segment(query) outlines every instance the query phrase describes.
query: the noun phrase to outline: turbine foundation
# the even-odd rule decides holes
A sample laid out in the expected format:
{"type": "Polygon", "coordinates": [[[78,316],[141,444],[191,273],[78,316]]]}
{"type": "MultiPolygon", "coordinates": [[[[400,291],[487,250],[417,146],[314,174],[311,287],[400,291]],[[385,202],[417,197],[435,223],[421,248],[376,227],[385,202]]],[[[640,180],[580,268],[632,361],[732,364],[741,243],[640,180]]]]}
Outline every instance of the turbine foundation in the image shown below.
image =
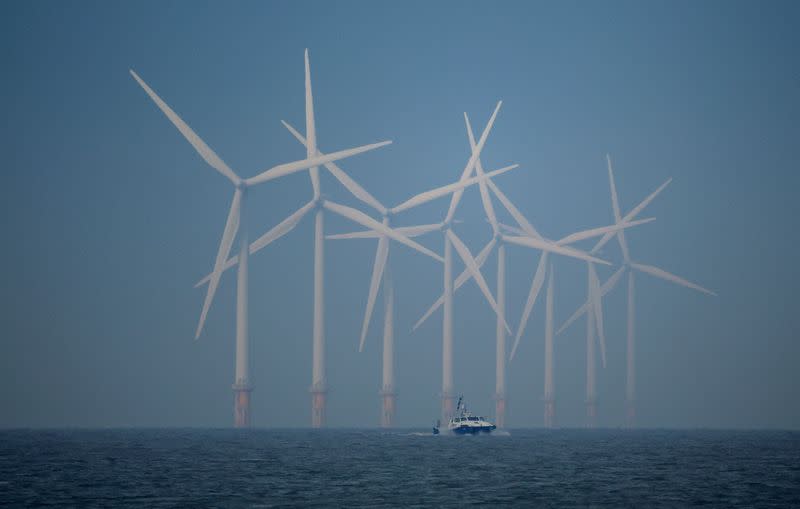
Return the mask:
{"type": "Polygon", "coordinates": [[[391,386],[385,386],[380,393],[382,400],[381,427],[384,428],[391,428],[394,424],[394,419],[396,407],[396,394],[391,386]]]}
{"type": "Polygon", "coordinates": [[[326,416],[326,397],[327,391],[323,388],[312,388],[310,391],[312,395],[312,428],[320,428],[325,426],[326,416]]]}
{"type": "Polygon", "coordinates": [[[544,410],[544,428],[555,428],[555,398],[549,398],[545,399],[544,410]]]}
{"type": "Polygon", "coordinates": [[[441,422],[446,424],[449,420],[454,415],[455,411],[455,396],[446,392],[445,394],[442,394],[442,411],[441,422]]]}
{"type": "Polygon", "coordinates": [[[626,402],[626,428],[632,428],[636,427],[636,420],[635,401],[632,399],[628,399],[626,402]]]}
{"type": "Polygon", "coordinates": [[[592,399],[593,400],[587,400],[586,405],[587,416],[586,427],[591,429],[596,427],[596,401],[592,399]]]}
{"type": "Polygon", "coordinates": [[[497,427],[501,429],[505,427],[506,401],[505,395],[501,394],[495,394],[495,398],[494,396],[496,406],[495,417],[495,423],[497,427]]]}
{"type": "Polygon", "coordinates": [[[234,391],[234,426],[237,428],[247,428],[251,426],[250,394],[253,389],[251,386],[244,384],[234,384],[232,387],[234,391]]]}

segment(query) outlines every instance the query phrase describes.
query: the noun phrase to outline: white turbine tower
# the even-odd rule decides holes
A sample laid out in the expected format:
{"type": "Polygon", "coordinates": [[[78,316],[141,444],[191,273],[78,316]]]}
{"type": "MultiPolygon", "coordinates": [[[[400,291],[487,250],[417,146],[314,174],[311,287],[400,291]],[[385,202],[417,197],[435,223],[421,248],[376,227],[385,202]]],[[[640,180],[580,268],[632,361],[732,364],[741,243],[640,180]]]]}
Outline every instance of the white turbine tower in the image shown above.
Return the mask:
{"type": "Polygon", "coordinates": [[[209,284],[196,332],[195,339],[199,337],[219,282],[220,277],[238,231],[240,241],[239,266],[237,285],[236,373],[234,386],[235,396],[235,425],[240,428],[250,424],[249,393],[252,389],[249,373],[248,310],[248,238],[245,209],[248,188],[258,184],[321,164],[337,160],[389,144],[389,141],[341,151],[326,155],[322,155],[276,166],[247,179],[240,178],[134,71],[130,70],[131,74],[148,95],[207,163],[231,181],[235,188],[234,194],[215,261],[214,269],[207,279],[209,284]]]}
{"type": "MultiPolygon", "coordinates": [[[[521,229],[514,229],[514,233],[527,237],[544,252],[551,252],[584,259],[589,255],[573,249],[559,247],[560,245],[600,235],[639,224],[645,221],[599,228],[576,233],[556,242],[548,241],[542,238],[535,229],[494,183],[491,179],[481,179],[479,182],[482,204],[488,220],[493,230],[493,238],[480,252],[476,258],[477,268],[481,268],[496,246],[498,255],[497,268],[496,378],[495,398],[496,412],[496,423],[498,427],[505,427],[506,399],[506,376],[505,372],[507,360],[506,353],[505,300],[505,239],[501,232],[501,228],[510,228],[498,223],[489,192],[491,190],[520,225],[521,229]]],[[[427,318],[443,304],[444,296],[440,296],[415,325],[414,329],[418,328],[427,318]]],[[[466,268],[455,281],[453,292],[458,290],[473,274],[466,268]]],[[[465,122],[471,149],[475,150],[475,140],[467,114],[465,113],[465,122]]],[[[485,177],[479,156],[475,162],[475,170],[479,177],[485,177]]]]}
{"type": "MultiPolygon", "coordinates": [[[[253,254],[289,232],[311,211],[315,212],[313,334],[312,355],[312,383],[310,391],[312,395],[312,427],[322,427],[325,422],[327,385],[325,363],[324,306],[323,288],[324,282],[324,211],[332,212],[402,243],[442,262],[441,257],[424,247],[357,210],[325,199],[321,196],[318,170],[316,166],[308,165],[314,194],[313,199],[263,235],[249,246],[249,253],[253,254]]],[[[336,165],[330,164],[333,159],[322,154],[317,147],[314,122],[313,105],[308,54],[306,49],[305,58],[306,120],[306,137],[304,138],[291,126],[286,121],[282,123],[299,141],[305,145],[311,161],[324,166],[352,193],[361,200],[367,202],[374,199],[336,165]]],[[[230,258],[221,267],[222,272],[240,262],[236,258],[230,258]]],[[[213,273],[198,282],[197,287],[212,280],[213,273]]]]}
{"type": "MultiPolygon", "coordinates": [[[[328,236],[332,239],[379,238],[372,275],[365,314],[361,332],[359,351],[363,349],[376,297],[383,277],[385,294],[384,301],[385,311],[383,365],[383,379],[384,383],[382,393],[384,400],[382,419],[382,426],[390,426],[393,418],[395,389],[394,383],[393,315],[393,291],[388,273],[389,242],[386,237],[374,231],[368,231],[328,236]]],[[[476,183],[482,183],[490,178],[514,169],[518,165],[511,165],[489,173],[471,177],[462,171],[462,177],[459,181],[418,195],[393,208],[382,211],[384,224],[388,224],[391,217],[399,213],[445,195],[462,193],[465,188],[476,183]]],[[[395,228],[409,237],[414,237],[437,230],[445,232],[446,240],[452,216],[439,223],[395,228]]],[[[471,254],[455,235],[451,233],[456,239],[454,245],[467,266],[466,272],[479,281],[483,280],[478,271],[473,272],[467,260],[471,258],[471,254]]],[[[473,143],[473,152],[467,167],[475,163],[491,128],[500,105],[499,103],[483,133],[480,148],[473,143]]],[[[497,306],[484,282],[481,288],[490,305],[497,306]]],[[[445,359],[445,367],[449,364],[445,359]]]]}
{"type": "MultiPolygon", "coordinates": [[[[603,236],[594,247],[590,253],[597,253],[615,234],[623,254],[624,264],[600,287],[596,275],[592,278],[593,266],[589,266],[589,284],[588,299],[559,329],[558,334],[565,330],[568,326],[588,310],[587,322],[587,410],[592,424],[595,397],[595,380],[593,350],[588,350],[590,342],[588,335],[591,328],[590,322],[599,316],[600,320],[597,325],[598,333],[602,334],[602,312],[601,299],[616,286],[625,271],[628,271],[628,315],[627,332],[626,421],[631,428],[634,424],[635,418],[635,363],[634,298],[634,270],[650,274],[665,280],[711,295],[716,295],[715,293],[656,267],[632,262],[624,234],[621,230],[615,233],[611,232],[603,236]]],[[[617,224],[633,220],[672,180],[666,181],[625,216],[621,216],[610,156],[606,155],[613,212],[617,224]]]]}

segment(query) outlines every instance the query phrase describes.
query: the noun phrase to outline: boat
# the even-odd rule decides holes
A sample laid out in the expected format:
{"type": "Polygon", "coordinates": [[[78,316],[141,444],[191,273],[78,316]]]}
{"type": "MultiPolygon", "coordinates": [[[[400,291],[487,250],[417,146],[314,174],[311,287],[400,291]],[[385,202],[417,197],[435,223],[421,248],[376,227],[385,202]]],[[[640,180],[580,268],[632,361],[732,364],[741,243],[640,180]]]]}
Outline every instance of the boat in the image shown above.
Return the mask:
{"type": "MultiPolygon", "coordinates": [[[[450,433],[458,435],[466,435],[487,434],[496,429],[496,425],[490,422],[485,417],[472,415],[467,409],[463,401],[463,396],[459,396],[458,402],[455,415],[451,417],[448,423],[447,429],[450,433]]],[[[438,420],[433,428],[433,434],[436,435],[440,434],[440,423],[438,420]]]]}

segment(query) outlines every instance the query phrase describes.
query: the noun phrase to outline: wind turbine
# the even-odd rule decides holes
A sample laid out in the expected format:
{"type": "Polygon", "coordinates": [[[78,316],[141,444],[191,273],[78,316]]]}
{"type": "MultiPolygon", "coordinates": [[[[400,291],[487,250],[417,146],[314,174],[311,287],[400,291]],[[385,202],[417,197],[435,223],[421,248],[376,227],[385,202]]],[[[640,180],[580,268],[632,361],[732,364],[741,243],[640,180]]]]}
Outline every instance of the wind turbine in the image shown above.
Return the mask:
{"type": "MultiPolygon", "coordinates": [[[[324,199],[321,195],[318,169],[316,165],[323,165],[352,193],[361,200],[367,202],[374,199],[362,188],[337,166],[333,164],[331,156],[327,156],[317,149],[308,50],[305,54],[305,77],[306,137],[301,136],[291,125],[284,121],[284,125],[306,148],[308,157],[315,165],[308,165],[313,191],[313,199],[307,203],[260,237],[246,248],[247,244],[242,244],[242,250],[253,254],[293,230],[308,213],[315,211],[314,262],[314,286],[312,364],[312,384],[310,390],[312,397],[312,427],[322,427],[325,422],[327,385],[325,359],[324,302],[324,211],[332,212],[404,244],[441,262],[441,257],[405,236],[378,222],[359,210],[324,199]]],[[[221,265],[220,271],[226,270],[241,262],[233,256],[221,265]]],[[[214,272],[199,281],[196,286],[212,282],[214,272]]]]}
{"type": "MultiPolygon", "coordinates": [[[[475,260],[478,270],[482,267],[494,248],[497,247],[497,308],[496,339],[496,386],[495,390],[496,424],[501,428],[505,426],[506,395],[506,339],[507,327],[505,323],[505,245],[507,241],[537,248],[545,252],[552,252],[585,260],[588,255],[577,250],[560,247],[565,244],[615,231],[648,221],[638,222],[599,228],[576,233],[556,242],[549,241],[541,236],[490,178],[484,179],[485,175],[479,156],[475,161],[475,170],[479,179],[480,195],[486,217],[493,230],[493,237],[479,253],[475,260]],[[490,195],[491,190],[521,227],[514,229],[498,223],[490,195]],[[511,239],[502,234],[502,228],[512,230],[516,234],[527,239],[511,239]]],[[[445,296],[441,295],[414,326],[414,331],[434,312],[443,304],[445,296]]],[[[458,290],[473,274],[466,268],[455,281],[454,291],[458,290]]],[[[466,112],[464,116],[470,147],[474,151],[476,146],[473,132],[466,112]]],[[[513,349],[515,350],[521,334],[519,332],[513,349]]],[[[532,302],[526,314],[526,318],[533,306],[532,302]]],[[[541,279],[536,290],[537,295],[541,284],[541,279]]],[[[546,257],[542,263],[546,263],[546,257]]]]}
{"type": "Polygon", "coordinates": [[[236,372],[234,385],[235,397],[235,426],[240,427],[250,426],[249,393],[252,389],[250,382],[248,353],[249,349],[248,332],[248,234],[245,214],[247,191],[252,186],[324,163],[334,161],[389,144],[389,141],[336,152],[331,154],[309,157],[303,160],[282,164],[266,170],[251,178],[242,179],[132,70],[129,70],[132,76],[148,95],[208,164],[231,181],[235,188],[234,194],[215,261],[214,268],[208,279],[209,284],[196,332],[195,339],[199,338],[216,291],[223,268],[237,234],[239,234],[240,247],[237,286],[236,372]]]}
{"type": "MultiPolygon", "coordinates": [[[[383,388],[382,393],[384,400],[382,419],[382,426],[391,426],[394,409],[394,389],[393,308],[393,290],[388,270],[389,244],[386,237],[375,231],[367,231],[328,236],[333,239],[379,238],[359,345],[359,352],[363,349],[377,294],[383,277],[385,311],[383,365],[383,388]]],[[[501,101],[497,106],[478,143],[473,145],[472,154],[459,181],[418,195],[393,208],[382,210],[384,224],[389,224],[390,218],[399,213],[447,194],[452,194],[454,199],[461,194],[466,187],[514,169],[518,165],[513,165],[470,178],[471,168],[478,159],[500,107],[501,101]]],[[[497,307],[479,271],[473,270],[471,254],[456,235],[449,230],[455,208],[451,206],[452,211],[441,223],[396,228],[397,232],[413,237],[438,230],[444,232],[447,252],[447,245],[451,241],[467,266],[466,271],[478,281],[482,291],[492,307],[497,307]]],[[[449,384],[443,383],[443,394],[452,394],[452,360],[448,361],[452,354],[452,336],[450,332],[450,341],[445,340],[444,371],[443,380],[450,380],[449,384]]],[[[445,261],[445,274],[450,271],[451,262],[445,261]]],[[[445,338],[452,329],[445,326],[445,338]]]]}
{"type": "MultiPolygon", "coordinates": [[[[615,235],[623,253],[624,264],[600,287],[595,273],[593,280],[591,273],[593,268],[589,266],[590,276],[587,302],[577,309],[558,331],[558,335],[584,313],[588,311],[587,320],[587,350],[590,342],[588,333],[591,329],[590,322],[599,316],[598,331],[602,335],[602,312],[601,299],[614,288],[626,271],[628,272],[628,311],[626,357],[627,370],[626,383],[626,421],[629,428],[635,425],[635,362],[634,271],[643,272],[680,285],[711,295],[716,295],[716,293],[656,267],[632,262],[624,233],[621,229],[617,233],[611,232],[603,236],[589,253],[596,253],[615,235]]],[[[617,224],[632,220],[671,182],[671,178],[666,181],[625,216],[621,216],[610,156],[606,155],[613,212],[617,224]]],[[[594,359],[587,354],[587,402],[590,420],[593,418],[595,393],[594,389],[594,359]]]]}

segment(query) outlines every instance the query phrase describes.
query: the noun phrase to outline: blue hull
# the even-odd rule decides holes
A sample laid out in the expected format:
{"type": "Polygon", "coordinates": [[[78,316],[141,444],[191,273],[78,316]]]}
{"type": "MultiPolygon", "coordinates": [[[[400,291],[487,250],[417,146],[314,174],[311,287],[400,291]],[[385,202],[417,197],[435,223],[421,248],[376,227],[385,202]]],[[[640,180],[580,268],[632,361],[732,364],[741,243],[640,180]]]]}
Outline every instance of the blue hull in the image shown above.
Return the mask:
{"type": "Polygon", "coordinates": [[[468,426],[462,426],[451,430],[454,434],[461,435],[468,435],[466,434],[474,435],[482,433],[489,433],[497,427],[493,425],[491,426],[478,427],[468,426]]]}

